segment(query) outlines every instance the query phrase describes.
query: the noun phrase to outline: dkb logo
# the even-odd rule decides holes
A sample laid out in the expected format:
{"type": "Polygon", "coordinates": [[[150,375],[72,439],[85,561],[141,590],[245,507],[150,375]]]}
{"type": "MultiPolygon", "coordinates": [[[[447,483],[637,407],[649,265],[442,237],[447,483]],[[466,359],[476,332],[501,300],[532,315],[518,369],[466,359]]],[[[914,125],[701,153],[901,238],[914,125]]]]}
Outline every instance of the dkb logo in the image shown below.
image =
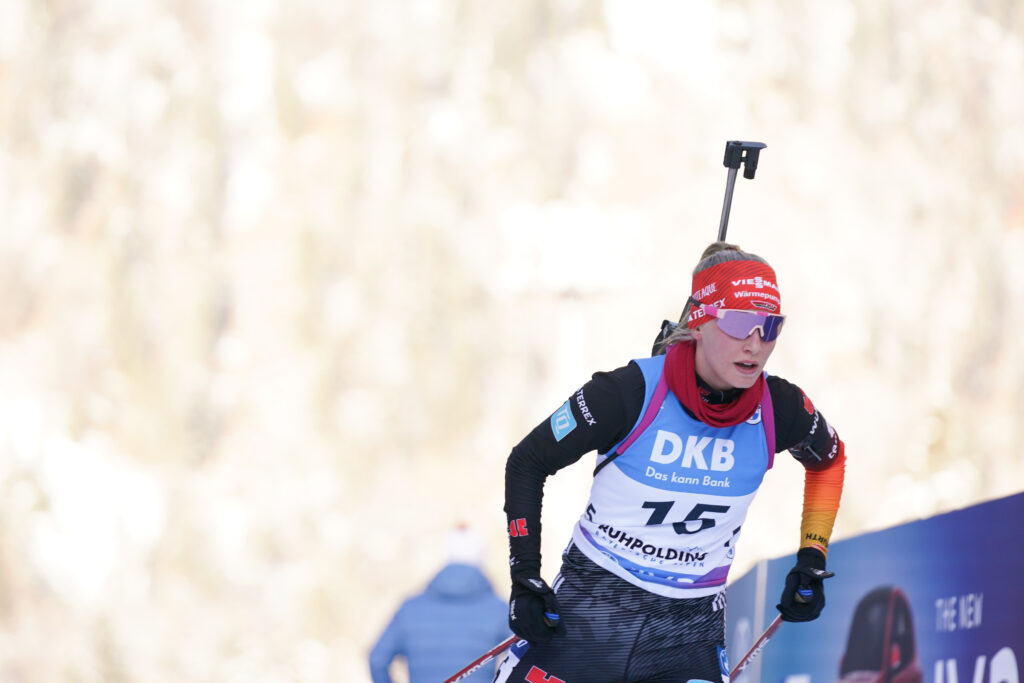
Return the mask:
{"type": "Polygon", "coordinates": [[[735,445],[733,440],[707,437],[688,436],[685,447],[680,436],[674,433],[662,430],[658,430],[650,458],[655,463],[670,464],[681,457],[680,467],[716,471],[730,471],[735,464],[734,451],[735,445]],[[705,449],[710,445],[712,446],[710,454],[706,454],[705,449]]]}

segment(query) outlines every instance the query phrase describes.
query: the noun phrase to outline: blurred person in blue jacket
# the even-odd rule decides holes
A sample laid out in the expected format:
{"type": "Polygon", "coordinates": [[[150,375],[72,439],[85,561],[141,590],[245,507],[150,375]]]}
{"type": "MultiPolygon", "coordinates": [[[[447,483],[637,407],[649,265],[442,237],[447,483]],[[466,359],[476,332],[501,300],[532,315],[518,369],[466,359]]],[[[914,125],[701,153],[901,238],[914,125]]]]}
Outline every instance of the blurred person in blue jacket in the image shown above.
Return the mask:
{"type": "MultiPolygon", "coordinates": [[[[446,539],[447,564],[431,579],[424,591],[406,600],[397,611],[371,651],[369,661],[373,683],[391,683],[389,667],[395,658],[404,657],[408,667],[410,683],[437,683],[449,677],[480,655],[511,635],[507,622],[507,603],[496,595],[492,586],[480,568],[483,555],[482,540],[471,530],[462,525],[449,533],[446,539]]],[[[486,667],[465,679],[468,683],[490,681],[494,670],[486,667]]]]}

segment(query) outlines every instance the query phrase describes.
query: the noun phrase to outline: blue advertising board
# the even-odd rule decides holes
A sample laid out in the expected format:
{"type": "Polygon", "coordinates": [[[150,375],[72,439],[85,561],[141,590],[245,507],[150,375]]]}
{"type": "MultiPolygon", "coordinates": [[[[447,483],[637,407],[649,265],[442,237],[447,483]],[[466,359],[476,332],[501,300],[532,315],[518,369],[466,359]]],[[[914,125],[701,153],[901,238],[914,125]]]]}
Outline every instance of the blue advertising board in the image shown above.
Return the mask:
{"type": "MultiPolygon", "coordinates": [[[[806,623],[784,623],[747,670],[736,677],[732,683],[1019,683],[1024,665],[1024,493],[953,512],[836,542],[829,549],[828,568],[837,575],[825,583],[826,607],[819,620],[806,623]]],[[[738,660],[776,615],[778,598],[794,557],[790,556],[762,562],[728,586],[727,647],[731,663],[738,660]]]]}

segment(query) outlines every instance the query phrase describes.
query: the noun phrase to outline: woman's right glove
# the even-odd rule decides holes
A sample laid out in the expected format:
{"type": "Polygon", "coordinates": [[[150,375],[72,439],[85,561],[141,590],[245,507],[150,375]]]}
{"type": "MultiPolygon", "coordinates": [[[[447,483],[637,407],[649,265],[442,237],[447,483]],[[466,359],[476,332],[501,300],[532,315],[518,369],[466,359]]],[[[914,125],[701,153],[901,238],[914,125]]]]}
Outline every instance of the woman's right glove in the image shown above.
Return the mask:
{"type": "Polygon", "coordinates": [[[807,547],[798,551],[796,564],[787,575],[781,598],[777,608],[785,621],[796,622],[812,621],[818,617],[825,605],[825,599],[822,580],[835,575],[825,569],[825,555],[818,550],[807,547]]]}
{"type": "Polygon", "coordinates": [[[560,623],[559,608],[554,591],[538,576],[539,572],[523,571],[513,572],[509,614],[509,626],[516,636],[531,642],[544,642],[549,640],[557,633],[564,633],[564,625],[560,623]]]}

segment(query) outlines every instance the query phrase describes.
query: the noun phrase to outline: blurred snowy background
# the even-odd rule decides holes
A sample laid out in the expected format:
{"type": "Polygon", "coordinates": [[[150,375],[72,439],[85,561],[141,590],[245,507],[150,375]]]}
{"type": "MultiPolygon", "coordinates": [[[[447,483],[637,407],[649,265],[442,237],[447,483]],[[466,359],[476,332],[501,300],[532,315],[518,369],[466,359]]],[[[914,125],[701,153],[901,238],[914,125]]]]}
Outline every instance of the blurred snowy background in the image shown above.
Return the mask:
{"type": "MultiPolygon", "coordinates": [[[[844,436],[849,457],[847,487],[836,531],[839,538],[1024,490],[1024,315],[1024,5],[1014,0],[908,0],[898,3],[763,0],[458,2],[454,1],[3,0],[0,17],[0,681],[280,682],[367,681],[365,652],[402,598],[419,589],[442,563],[441,538],[464,520],[487,536],[489,574],[506,594],[502,471],[509,448],[592,374],[646,354],[662,319],[679,315],[698,253],[716,236],[725,183],[722,152],[729,138],[766,142],[755,181],[738,180],[728,237],[776,265],[789,322],[769,369],[800,384],[844,436]]],[[[745,527],[734,578],[759,559],[792,553],[798,540],[802,469],[781,456],[745,527]]],[[[544,544],[548,579],[587,495],[591,456],[547,484],[544,544]]]]}

